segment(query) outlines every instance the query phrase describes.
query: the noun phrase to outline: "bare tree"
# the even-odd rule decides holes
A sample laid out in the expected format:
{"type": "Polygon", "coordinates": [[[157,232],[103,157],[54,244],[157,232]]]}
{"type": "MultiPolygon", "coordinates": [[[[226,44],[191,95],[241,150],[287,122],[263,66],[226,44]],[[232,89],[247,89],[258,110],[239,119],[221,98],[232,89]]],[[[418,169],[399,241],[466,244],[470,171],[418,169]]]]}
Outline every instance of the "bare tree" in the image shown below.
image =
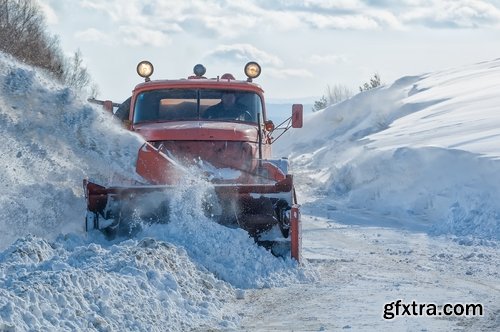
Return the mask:
{"type": "MultiPolygon", "coordinates": [[[[0,0],[0,50],[13,56],[24,63],[44,69],[50,72],[58,79],[70,87],[78,91],[88,88],[91,83],[91,79],[87,70],[83,65],[81,52],[79,50],[74,53],[74,56],[67,59],[64,57],[60,47],[58,38],[50,35],[46,33],[46,27],[43,13],[37,4],[35,0],[0,0]]],[[[98,88],[95,86],[90,88],[90,93],[97,94],[98,88]]]]}
{"type": "Polygon", "coordinates": [[[80,50],[77,50],[72,57],[67,60],[65,64],[64,71],[63,79],[66,85],[78,91],[82,91],[84,88],[88,87],[91,82],[90,76],[87,70],[83,65],[82,56],[80,50]]]}
{"type": "Polygon", "coordinates": [[[314,102],[313,111],[317,111],[325,108],[329,106],[343,101],[349,98],[353,95],[352,91],[346,86],[339,84],[335,84],[332,88],[329,84],[326,89],[326,95],[324,95],[318,100],[314,102]]]}
{"type": "Polygon", "coordinates": [[[347,86],[339,84],[335,84],[333,87],[327,86],[326,94],[328,99],[328,105],[332,105],[343,101],[351,97],[353,94],[352,92],[347,86]]]}
{"type": "Polygon", "coordinates": [[[28,64],[45,69],[54,74],[57,78],[61,78],[63,73],[63,57],[60,51],[59,44],[57,39],[46,34],[46,28],[43,13],[33,0],[0,0],[0,50],[5,52],[28,64]]]}
{"type": "Polygon", "coordinates": [[[100,93],[100,92],[99,88],[97,84],[94,83],[90,85],[89,92],[89,98],[97,98],[100,93]]]}

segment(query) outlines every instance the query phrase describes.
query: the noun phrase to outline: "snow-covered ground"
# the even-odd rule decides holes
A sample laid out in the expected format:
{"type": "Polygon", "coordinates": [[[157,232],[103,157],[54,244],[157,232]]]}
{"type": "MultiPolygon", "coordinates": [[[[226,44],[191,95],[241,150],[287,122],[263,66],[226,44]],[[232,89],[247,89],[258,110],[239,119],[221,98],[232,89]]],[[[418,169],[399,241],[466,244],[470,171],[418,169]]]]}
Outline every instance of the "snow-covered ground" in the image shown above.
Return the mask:
{"type": "Polygon", "coordinates": [[[88,177],[107,184],[111,174],[128,177],[133,173],[136,152],[143,140],[119,127],[106,113],[83,102],[69,90],[52,82],[48,76],[0,54],[0,154],[3,171],[0,175],[0,331],[49,330],[94,330],[99,331],[144,330],[158,331],[211,330],[344,330],[497,331],[500,327],[500,202],[500,144],[494,144],[500,137],[500,59],[424,75],[404,77],[391,84],[356,95],[349,100],[307,116],[304,127],[278,140],[277,154],[291,157],[303,213],[305,265],[297,266],[293,261],[278,259],[251,241],[245,232],[219,226],[200,213],[199,197],[210,190],[209,184],[199,183],[202,191],[180,185],[172,198],[172,213],[169,224],[151,226],[131,240],[107,242],[99,233],[83,233],[84,204],[82,179],[88,177]],[[405,303],[482,303],[485,315],[476,317],[442,316],[405,316],[384,320],[384,304],[400,299],[405,303]]]}
{"type": "Polygon", "coordinates": [[[292,150],[291,157],[297,173],[305,176],[301,190],[308,201],[314,199],[314,204],[323,203],[330,209],[363,211],[393,217],[395,224],[401,223],[407,228],[423,229],[434,234],[472,235],[484,240],[500,240],[500,175],[499,171],[500,163],[500,114],[498,107],[500,103],[500,59],[420,76],[404,77],[391,84],[359,94],[348,100],[309,117],[304,129],[293,134],[293,139],[280,141],[280,152],[292,150]]]}

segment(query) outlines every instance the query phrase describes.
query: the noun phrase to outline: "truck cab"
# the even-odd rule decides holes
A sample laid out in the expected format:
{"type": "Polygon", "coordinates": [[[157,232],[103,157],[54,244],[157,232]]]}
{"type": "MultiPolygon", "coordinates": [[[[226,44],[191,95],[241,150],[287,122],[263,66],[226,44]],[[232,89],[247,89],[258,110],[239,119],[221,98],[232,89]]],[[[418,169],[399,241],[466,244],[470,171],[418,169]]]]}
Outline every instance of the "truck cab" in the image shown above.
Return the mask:
{"type": "MultiPolygon", "coordinates": [[[[218,168],[230,168],[254,174],[258,159],[271,159],[271,145],[276,128],[267,115],[262,88],[252,81],[260,75],[261,67],[255,62],[250,62],[245,66],[246,80],[236,80],[233,75],[227,73],[219,77],[209,79],[204,76],[206,69],[201,65],[195,65],[194,74],[185,79],[169,80],[150,80],[154,67],[147,61],[142,61],[137,67],[138,74],[146,81],[136,86],[130,100],[128,114],[125,123],[130,130],[138,133],[156,148],[165,153],[181,158],[184,163],[199,159],[206,161],[218,168]]],[[[292,121],[292,127],[302,127],[302,110],[296,107],[292,121]]]]}

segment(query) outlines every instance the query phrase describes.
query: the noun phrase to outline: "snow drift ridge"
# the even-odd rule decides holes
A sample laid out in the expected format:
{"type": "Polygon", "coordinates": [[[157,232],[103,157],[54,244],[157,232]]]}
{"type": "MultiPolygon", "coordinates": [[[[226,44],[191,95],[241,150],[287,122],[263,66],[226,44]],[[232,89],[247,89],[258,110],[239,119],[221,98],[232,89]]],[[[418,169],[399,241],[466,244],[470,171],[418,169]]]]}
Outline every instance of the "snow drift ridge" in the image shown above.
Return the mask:
{"type": "Polygon", "coordinates": [[[317,204],[322,204],[331,211],[336,209],[353,213],[369,213],[375,225],[387,216],[407,228],[425,229],[433,233],[476,237],[482,239],[500,239],[500,146],[498,142],[500,135],[500,94],[500,59],[424,75],[403,77],[392,84],[361,93],[346,101],[329,107],[306,118],[303,130],[280,140],[281,151],[292,151],[291,158],[299,177],[298,183],[308,183],[297,192],[307,192],[306,196],[317,197],[310,199],[311,213],[318,213],[317,204]]]}

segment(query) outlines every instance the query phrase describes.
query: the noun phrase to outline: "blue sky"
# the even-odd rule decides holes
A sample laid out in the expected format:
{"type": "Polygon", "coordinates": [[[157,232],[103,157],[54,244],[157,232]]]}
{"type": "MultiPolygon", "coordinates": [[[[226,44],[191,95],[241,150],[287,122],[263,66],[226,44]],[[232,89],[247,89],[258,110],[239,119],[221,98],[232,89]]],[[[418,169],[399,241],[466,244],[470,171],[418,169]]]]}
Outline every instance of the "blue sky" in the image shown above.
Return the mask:
{"type": "Polygon", "coordinates": [[[58,35],[64,51],[70,54],[80,48],[85,62],[100,91],[99,97],[122,101],[141,80],[135,72],[136,64],[143,59],[150,60],[155,66],[154,78],[176,78],[187,77],[196,63],[203,63],[207,68],[207,76],[212,78],[230,71],[238,78],[243,78],[243,65],[253,59],[262,65],[262,75],[255,81],[263,87],[269,99],[295,99],[300,102],[306,97],[317,97],[324,93],[327,85],[343,84],[355,91],[377,71],[387,84],[402,76],[415,75],[461,65],[500,58],[500,0],[403,0],[399,1],[341,0],[295,0],[285,1],[245,0],[181,1],[159,0],[146,1],[134,0],[38,0],[46,14],[48,25],[51,33],[58,35]]]}

